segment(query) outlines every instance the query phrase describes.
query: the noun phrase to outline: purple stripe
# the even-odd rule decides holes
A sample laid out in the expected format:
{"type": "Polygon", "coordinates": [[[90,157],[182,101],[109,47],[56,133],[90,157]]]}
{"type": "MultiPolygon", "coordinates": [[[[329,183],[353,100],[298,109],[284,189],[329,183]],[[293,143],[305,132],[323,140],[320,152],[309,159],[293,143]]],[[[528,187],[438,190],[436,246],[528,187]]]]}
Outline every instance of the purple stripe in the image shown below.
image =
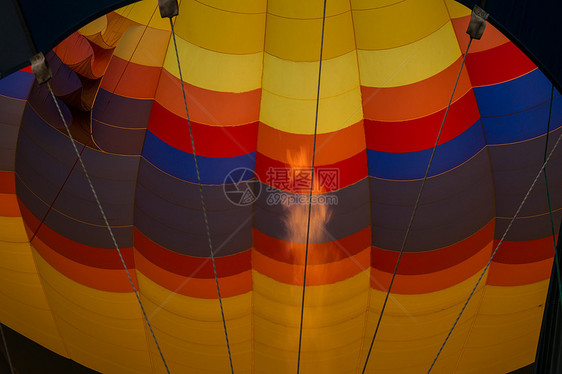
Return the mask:
{"type": "MultiPolygon", "coordinates": [[[[179,253],[200,257],[206,257],[210,255],[208,241],[202,211],[198,185],[176,179],[160,171],[143,159],[140,164],[138,183],[136,191],[134,223],[136,227],[152,240],[162,246],[179,253]]],[[[227,199],[222,186],[202,186],[207,209],[209,225],[214,249],[221,249],[216,255],[223,256],[241,252],[250,248],[252,244],[252,206],[241,207],[234,205],[227,199]]]]}
{"type": "MultiPolygon", "coordinates": [[[[327,242],[343,238],[353,234],[367,227],[370,222],[369,199],[369,187],[367,178],[356,183],[337,191],[323,195],[327,197],[334,196],[336,204],[329,205],[330,218],[323,228],[319,228],[321,234],[318,238],[311,237],[309,242],[314,243],[327,242]]],[[[302,243],[306,242],[306,229],[301,230],[297,237],[292,237],[287,229],[286,220],[290,218],[287,207],[280,203],[283,199],[294,203],[299,195],[276,190],[269,192],[266,185],[262,185],[262,192],[255,204],[255,212],[254,227],[263,233],[278,239],[302,243]],[[276,199],[280,195],[286,195],[286,198],[276,199]]],[[[305,218],[308,210],[306,204],[300,206],[304,211],[305,218]]],[[[292,205],[291,209],[299,209],[297,205],[292,205]]],[[[307,225],[305,220],[299,224],[307,225]]]]}
{"type": "MultiPolygon", "coordinates": [[[[494,218],[493,188],[487,152],[483,150],[468,162],[448,172],[427,180],[407,243],[405,251],[410,252],[424,251],[443,247],[467,238],[494,218]]],[[[396,251],[400,250],[419,190],[422,181],[393,181],[370,178],[371,190],[372,244],[378,247],[396,251]]]]}

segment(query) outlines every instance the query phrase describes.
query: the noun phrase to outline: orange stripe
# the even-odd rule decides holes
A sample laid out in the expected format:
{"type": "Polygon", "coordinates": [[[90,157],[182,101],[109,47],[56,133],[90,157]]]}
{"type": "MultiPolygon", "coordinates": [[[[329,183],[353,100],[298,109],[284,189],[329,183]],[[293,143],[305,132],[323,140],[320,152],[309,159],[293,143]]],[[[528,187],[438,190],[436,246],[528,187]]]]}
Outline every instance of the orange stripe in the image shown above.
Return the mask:
{"type": "Polygon", "coordinates": [[[7,193],[0,193],[0,216],[17,217],[21,216],[21,214],[18,203],[18,200],[15,194],[7,193]]]}
{"type": "MultiPolygon", "coordinates": [[[[397,274],[394,281],[391,292],[397,294],[420,294],[438,291],[455,285],[469,278],[482,269],[489,259],[492,249],[492,244],[491,242],[477,253],[463,262],[445,269],[431,273],[415,275],[407,275],[397,274]]],[[[392,273],[384,272],[371,267],[371,287],[375,289],[385,291],[388,289],[392,275],[392,273]]]]}
{"type": "MultiPolygon", "coordinates": [[[[259,111],[261,95],[261,89],[241,93],[219,92],[204,89],[199,87],[184,83],[186,90],[190,117],[195,122],[203,124],[224,126],[245,124],[255,122],[259,120],[259,111]]],[[[156,100],[164,107],[182,118],[186,118],[185,108],[179,80],[163,69],[160,77],[159,84],[156,94],[156,100]]]]}
{"type": "Polygon", "coordinates": [[[549,278],[551,273],[553,257],[547,259],[531,263],[521,264],[509,264],[492,262],[487,280],[487,284],[495,286],[517,286],[535,283],[549,278]]]}
{"type": "MultiPolygon", "coordinates": [[[[325,243],[309,243],[309,253],[308,264],[312,265],[316,265],[340,261],[350,256],[355,255],[370,246],[371,238],[370,226],[366,228],[339,240],[325,243]]],[[[268,257],[277,261],[290,264],[300,265],[304,264],[304,259],[306,243],[296,243],[275,238],[261,232],[254,228],[253,233],[254,246],[255,250],[268,257]]]]}
{"type": "MultiPolygon", "coordinates": [[[[216,284],[214,278],[207,279],[191,278],[179,275],[165,270],[157,266],[148,260],[137,251],[135,251],[135,263],[139,271],[158,284],[173,292],[187,296],[208,299],[218,298],[216,284]]],[[[251,269],[242,273],[231,276],[223,277],[219,276],[219,284],[221,293],[221,297],[230,297],[246,293],[252,290],[252,280],[251,269]]]]}
{"type": "MultiPolygon", "coordinates": [[[[335,132],[317,135],[317,149],[315,159],[315,165],[327,165],[339,162],[352,157],[358,153],[366,149],[365,134],[363,124],[363,120],[353,125],[335,132]]],[[[294,154],[300,151],[307,155],[312,154],[313,139],[313,135],[294,134],[285,132],[271,127],[260,122],[258,132],[257,151],[262,154],[272,159],[289,164],[288,154],[294,154]]]]}
{"type": "Polygon", "coordinates": [[[76,31],[55,47],[54,51],[61,60],[74,71],[84,77],[91,79],[98,79],[103,75],[113,55],[113,48],[107,49],[101,47],[93,43],[91,43],[83,36],[76,31]]]}
{"type": "Polygon", "coordinates": [[[103,89],[118,95],[135,98],[139,98],[152,99],[155,94],[162,68],[145,66],[130,62],[125,61],[117,57],[113,57],[108,68],[106,73],[103,78],[101,85],[103,89]],[[142,79],[137,78],[142,76],[142,79]]]}
{"type": "MultiPolygon", "coordinates": [[[[92,267],[75,262],[61,255],[36,237],[33,243],[34,247],[41,256],[44,259],[53,267],[63,275],[83,285],[103,291],[114,292],[133,292],[132,288],[125,271],[121,269],[103,269],[92,267]]],[[[138,290],[138,283],[134,270],[130,270],[130,274],[138,290]]]]}
{"type": "MultiPolygon", "coordinates": [[[[369,268],[370,256],[370,250],[367,248],[355,255],[336,262],[318,265],[308,265],[306,285],[312,286],[330,284],[350,278],[369,268]]],[[[297,285],[302,285],[304,276],[304,266],[289,264],[272,259],[264,255],[257,251],[252,252],[253,269],[271,278],[283,283],[297,285]]]]}
{"type": "MultiPolygon", "coordinates": [[[[452,85],[455,81],[463,58],[459,58],[445,70],[427,79],[408,85],[396,87],[384,88],[369,87],[361,86],[363,102],[364,118],[379,121],[397,121],[410,120],[426,116],[446,108],[451,95],[452,85]]],[[[466,69],[463,69],[454,97],[455,102],[467,93],[472,87],[466,69]]]]}
{"type": "MultiPolygon", "coordinates": [[[[481,39],[472,43],[469,53],[477,52],[487,50],[509,42],[510,40],[489,23],[487,23],[485,31],[481,39]]],[[[471,16],[467,16],[451,20],[462,53],[465,53],[470,37],[466,32],[471,16]]]]}

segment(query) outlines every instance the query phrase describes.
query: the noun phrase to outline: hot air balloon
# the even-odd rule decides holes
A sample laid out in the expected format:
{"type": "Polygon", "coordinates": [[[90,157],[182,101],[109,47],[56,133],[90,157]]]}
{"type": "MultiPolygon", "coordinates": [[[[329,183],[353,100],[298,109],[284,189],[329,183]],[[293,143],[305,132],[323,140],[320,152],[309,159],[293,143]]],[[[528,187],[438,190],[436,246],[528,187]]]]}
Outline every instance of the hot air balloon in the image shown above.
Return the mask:
{"type": "MultiPolygon", "coordinates": [[[[536,42],[524,53],[518,47],[528,46],[523,27],[512,27],[513,13],[500,17],[516,44],[488,22],[480,40],[465,33],[473,16],[485,23],[486,11],[471,16],[471,9],[453,1],[256,1],[182,0],[176,17],[162,19],[157,1],[145,0],[105,13],[125,3],[108,1],[61,27],[33,53],[43,51],[53,76],[47,84],[38,83],[30,69],[20,65],[31,53],[2,57],[2,73],[21,68],[0,80],[0,323],[38,344],[89,369],[105,373],[505,373],[529,369],[535,359],[562,211],[562,147],[558,147],[562,122],[556,54],[536,42]],[[84,25],[63,39],[68,30],[84,25]]],[[[494,17],[492,1],[484,7],[494,17]]]]}

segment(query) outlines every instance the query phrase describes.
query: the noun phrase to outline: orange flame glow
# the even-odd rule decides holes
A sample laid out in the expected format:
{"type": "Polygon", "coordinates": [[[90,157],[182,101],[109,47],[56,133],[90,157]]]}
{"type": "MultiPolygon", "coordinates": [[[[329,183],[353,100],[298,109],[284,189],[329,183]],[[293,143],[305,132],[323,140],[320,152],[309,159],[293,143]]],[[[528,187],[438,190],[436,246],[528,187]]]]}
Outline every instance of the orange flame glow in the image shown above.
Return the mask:
{"type": "MultiPolygon", "coordinates": [[[[284,219],[287,235],[287,239],[290,243],[289,253],[295,264],[304,265],[305,247],[308,231],[309,243],[319,243],[330,241],[330,239],[325,228],[331,217],[331,211],[328,205],[324,204],[310,204],[308,198],[310,191],[310,183],[307,188],[301,190],[299,195],[304,203],[289,204],[285,201],[283,205],[286,213],[284,219]],[[310,227],[308,227],[308,222],[309,210],[310,208],[310,227]]],[[[311,159],[302,148],[294,152],[287,151],[287,159],[289,163],[291,183],[294,183],[295,174],[294,171],[311,170],[311,159]]],[[[313,263],[322,263],[323,253],[322,255],[321,245],[314,245],[314,254],[310,250],[312,246],[309,244],[309,260],[314,259],[313,263]]],[[[294,274],[294,278],[297,282],[302,283],[303,279],[302,271],[294,274]]],[[[313,195],[319,193],[314,191],[322,191],[321,187],[314,185],[313,191],[313,195]]],[[[316,279],[315,275],[308,273],[316,279]]],[[[309,267],[309,271],[315,271],[309,267]]]]}

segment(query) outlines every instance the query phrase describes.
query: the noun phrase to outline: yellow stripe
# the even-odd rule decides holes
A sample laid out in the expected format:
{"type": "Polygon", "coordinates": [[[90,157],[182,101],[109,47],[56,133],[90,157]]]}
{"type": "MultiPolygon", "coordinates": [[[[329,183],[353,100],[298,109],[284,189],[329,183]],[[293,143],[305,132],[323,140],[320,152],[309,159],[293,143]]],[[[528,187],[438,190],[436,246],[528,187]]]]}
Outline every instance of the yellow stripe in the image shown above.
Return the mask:
{"type": "MultiPolygon", "coordinates": [[[[322,18],[323,12],[323,0],[306,1],[298,0],[269,0],[267,5],[268,13],[278,16],[288,18],[308,19],[317,18],[322,18]]],[[[346,12],[350,10],[350,4],[349,0],[329,0],[326,5],[326,16],[329,17],[346,12]]]]}
{"type": "Polygon", "coordinates": [[[459,18],[467,16],[471,14],[471,10],[464,5],[454,0],[445,0],[445,3],[448,9],[449,14],[451,19],[459,18]]]}
{"type": "Polygon", "coordinates": [[[448,12],[443,0],[428,0],[424,1],[414,0],[408,0],[399,2],[390,6],[386,6],[369,10],[354,11],[353,15],[358,49],[377,50],[394,48],[415,42],[431,34],[449,21],[448,12]]]}
{"type": "Polygon", "coordinates": [[[530,364],[534,361],[539,336],[549,280],[522,286],[505,287],[495,286],[486,286],[486,293],[483,299],[479,315],[476,320],[459,365],[459,371],[463,372],[469,369],[480,369],[480,372],[493,373],[505,373],[530,364]]]}
{"type": "MultiPolygon", "coordinates": [[[[314,129],[316,104],[316,100],[300,100],[290,99],[276,95],[264,90],[262,93],[260,116],[260,121],[274,128],[287,132],[299,134],[314,134],[314,129]]],[[[330,98],[321,99],[319,104],[318,127],[318,134],[336,131],[350,126],[362,120],[361,93],[359,87],[342,95],[330,98]]]]}
{"type": "MultiPolygon", "coordinates": [[[[220,53],[201,48],[180,38],[177,38],[178,50],[182,67],[183,80],[193,85],[210,90],[224,92],[245,92],[261,88],[261,83],[263,52],[253,54],[237,55],[220,53]]],[[[179,75],[173,42],[171,40],[164,64],[164,68],[179,79],[179,75]]]]}
{"type": "Polygon", "coordinates": [[[244,13],[266,13],[267,4],[267,0],[246,0],[242,1],[222,0],[197,0],[211,7],[229,11],[233,12],[244,13]]]}
{"type": "MultiPolygon", "coordinates": [[[[71,354],[70,358],[85,366],[105,374],[116,374],[120,373],[135,374],[140,373],[145,374],[152,373],[150,362],[150,358],[148,352],[133,351],[129,349],[112,345],[107,340],[103,340],[85,333],[80,329],[68,324],[64,319],[58,322],[61,331],[65,337],[65,342],[71,354]]],[[[106,331],[102,327],[101,331],[106,331]]],[[[142,341],[145,341],[143,336],[142,341]]]]}
{"type": "Polygon", "coordinates": [[[180,10],[175,22],[175,30],[178,36],[187,41],[209,50],[225,53],[240,54],[254,54],[263,51],[263,47],[266,13],[261,14],[249,13],[251,14],[229,12],[210,7],[193,0],[183,0],[180,5],[180,10]]]}
{"type": "Polygon", "coordinates": [[[99,18],[91,22],[79,29],[79,31],[82,35],[89,36],[99,33],[104,34],[102,33],[106,30],[107,24],[107,17],[104,15],[99,18]]]}
{"type": "MultiPolygon", "coordinates": [[[[282,59],[294,61],[318,61],[320,53],[322,18],[304,20],[279,17],[268,13],[266,34],[265,51],[282,59]]],[[[326,18],[324,44],[323,59],[331,59],[345,54],[355,49],[354,29],[351,12],[347,12],[326,18]]]]}
{"type": "MultiPolygon", "coordinates": [[[[264,60],[263,89],[280,96],[289,98],[315,100],[317,95],[319,62],[295,62],[280,59],[266,53],[264,60]]],[[[329,60],[323,61],[322,70],[321,93],[321,97],[332,97],[356,89],[360,86],[359,81],[359,76],[356,53],[353,51],[342,56],[329,60]]]]}
{"type": "Polygon", "coordinates": [[[157,2],[152,0],[143,0],[124,7],[117,10],[116,13],[130,20],[138,23],[142,25],[146,25],[150,22],[149,27],[165,30],[170,30],[169,20],[166,18],[161,18],[160,15],[157,2]]]}
{"type": "Polygon", "coordinates": [[[393,87],[411,84],[429,78],[445,69],[462,55],[451,23],[449,22],[432,34],[416,42],[400,47],[384,50],[372,51],[358,50],[358,58],[360,70],[360,77],[362,85],[373,87],[393,87]]]}
{"type": "Polygon", "coordinates": [[[35,256],[38,270],[43,280],[45,292],[56,319],[61,334],[69,351],[70,357],[85,365],[101,372],[113,373],[122,372],[150,372],[150,365],[143,318],[137,301],[133,293],[116,293],[97,290],[84,286],[64,276],[45,261],[36,251],[35,256]]]}
{"type": "Polygon", "coordinates": [[[20,217],[6,217],[0,216],[0,239],[2,242],[21,243],[28,243],[28,237],[25,230],[22,218],[20,217]]]}
{"type": "MultiPolygon", "coordinates": [[[[369,269],[349,279],[329,285],[307,287],[303,327],[302,364],[303,372],[339,373],[349,371],[356,361],[360,347],[369,295],[369,269]]],[[[302,287],[298,285],[291,285],[276,281],[254,270],[253,275],[254,302],[255,372],[285,373],[295,369],[298,347],[298,337],[300,321],[302,287]]]]}
{"type": "MultiPolygon", "coordinates": [[[[476,275],[448,289],[430,293],[417,295],[405,295],[391,294],[376,339],[375,345],[369,361],[369,372],[406,372],[410,373],[426,372],[445,337],[452,325],[480,274],[476,275]]],[[[438,362],[435,372],[451,372],[455,364],[479,305],[477,301],[481,296],[483,288],[483,283],[473,296],[473,301],[469,304],[444,350],[438,362]]],[[[363,362],[372,339],[385,295],[382,291],[372,289],[371,302],[362,355],[363,362]]]]}
{"type": "Polygon", "coordinates": [[[137,64],[148,66],[160,67],[163,63],[167,48],[169,39],[171,36],[170,32],[143,26],[133,26],[127,30],[119,42],[115,50],[114,55],[126,61],[130,61],[137,64]]]}
{"type": "Polygon", "coordinates": [[[398,3],[405,1],[403,0],[375,0],[377,1],[369,0],[351,0],[351,6],[353,10],[367,10],[385,7],[398,3]]]}
{"type": "MultiPolygon", "coordinates": [[[[181,295],[170,291],[160,286],[138,271],[139,286],[142,292],[143,303],[154,327],[157,331],[159,343],[165,352],[167,359],[179,365],[195,369],[199,372],[215,371],[224,372],[229,370],[228,355],[218,299],[202,299],[181,295]]],[[[249,359],[252,335],[251,326],[251,292],[238,296],[222,298],[235,369],[249,372],[251,363],[249,359]]]]}
{"type": "Polygon", "coordinates": [[[65,349],[54,322],[53,316],[44,293],[40,279],[37,273],[31,248],[24,227],[22,217],[0,217],[0,322],[29,338],[61,355],[66,355],[65,349]]]}

